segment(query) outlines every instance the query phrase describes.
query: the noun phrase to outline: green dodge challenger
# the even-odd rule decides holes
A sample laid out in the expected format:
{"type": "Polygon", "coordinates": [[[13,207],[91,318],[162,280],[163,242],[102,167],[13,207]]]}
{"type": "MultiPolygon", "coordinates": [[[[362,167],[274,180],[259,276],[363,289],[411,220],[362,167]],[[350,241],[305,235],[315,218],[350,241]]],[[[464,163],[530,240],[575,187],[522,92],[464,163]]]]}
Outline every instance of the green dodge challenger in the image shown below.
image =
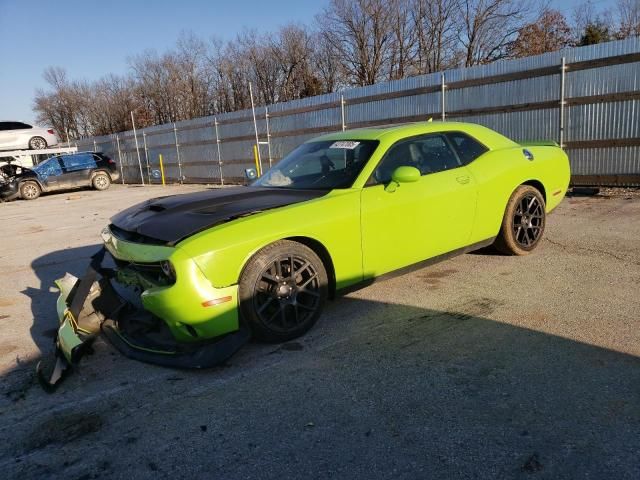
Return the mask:
{"type": "Polygon", "coordinates": [[[227,188],[158,198],[136,205],[114,216],[102,233],[105,248],[95,256],[85,278],[78,279],[68,274],[57,282],[61,292],[59,300],[58,364],[47,382],[54,386],[68,365],[76,363],[101,330],[122,353],[139,360],[170,366],[197,368],[220,364],[252,337],[271,342],[287,341],[306,333],[319,318],[327,299],[390,274],[396,274],[492,244],[503,253],[520,256],[529,253],[540,243],[545,227],[545,216],[561,202],[568,188],[570,173],[567,155],[552,142],[519,144],[483,126],[463,123],[425,122],[346,131],[318,137],[299,146],[250,186],[227,188]],[[105,250],[114,258],[110,268],[103,265],[105,250]]]}

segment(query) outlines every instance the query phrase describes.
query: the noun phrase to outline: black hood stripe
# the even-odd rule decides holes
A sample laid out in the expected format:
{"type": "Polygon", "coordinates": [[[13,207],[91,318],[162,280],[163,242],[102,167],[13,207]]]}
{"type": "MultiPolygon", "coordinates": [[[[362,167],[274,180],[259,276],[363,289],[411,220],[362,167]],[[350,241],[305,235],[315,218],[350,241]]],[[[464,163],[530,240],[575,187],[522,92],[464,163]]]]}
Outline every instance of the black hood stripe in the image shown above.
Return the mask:
{"type": "Polygon", "coordinates": [[[285,206],[318,198],[327,194],[329,190],[304,190],[280,188],[248,187],[233,187],[229,188],[217,188],[201,192],[156,198],[131,207],[112,217],[111,222],[119,229],[153,239],[172,244],[208,228],[244,216],[261,211],[285,206]]]}

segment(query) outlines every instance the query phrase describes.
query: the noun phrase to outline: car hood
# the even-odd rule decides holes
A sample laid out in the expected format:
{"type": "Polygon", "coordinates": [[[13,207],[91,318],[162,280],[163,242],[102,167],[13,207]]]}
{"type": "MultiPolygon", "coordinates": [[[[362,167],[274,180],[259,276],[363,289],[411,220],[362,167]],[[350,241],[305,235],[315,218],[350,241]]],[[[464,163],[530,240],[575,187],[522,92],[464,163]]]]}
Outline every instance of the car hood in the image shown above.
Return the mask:
{"type": "Polygon", "coordinates": [[[251,187],[230,187],[157,198],[138,204],[123,211],[111,218],[116,236],[120,229],[127,239],[142,241],[151,240],[172,245],[196,233],[219,224],[241,217],[267,210],[310,200],[326,195],[328,190],[304,190],[277,188],[251,187]]]}

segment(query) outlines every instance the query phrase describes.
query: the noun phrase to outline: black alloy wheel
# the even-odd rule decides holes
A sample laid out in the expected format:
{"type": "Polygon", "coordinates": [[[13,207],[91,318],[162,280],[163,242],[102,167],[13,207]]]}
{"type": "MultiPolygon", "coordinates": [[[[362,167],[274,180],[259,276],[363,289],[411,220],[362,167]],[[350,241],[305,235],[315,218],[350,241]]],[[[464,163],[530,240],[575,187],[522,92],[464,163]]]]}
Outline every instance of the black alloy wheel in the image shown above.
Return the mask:
{"type": "Polygon", "coordinates": [[[513,216],[512,228],[514,237],[518,244],[524,248],[529,248],[538,241],[542,232],[544,225],[544,208],[538,200],[536,196],[531,193],[521,198],[513,216]]]}
{"type": "Polygon", "coordinates": [[[544,197],[541,191],[531,185],[520,185],[512,194],[506,206],[500,231],[494,243],[495,247],[501,252],[508,255],[527,255],[539,245],[544,232],[546,221],[546,207],[544,197]]]}
{"type": "Polygon", "coordinates": [[[272,330],[284,333],[296,328],[303,324],[318,311],[321,303],[320,282],[319,276],[315,268],[309,260],[293,255],[289,255],[276,259],[264,269],[255,285],[254,308],[261,321],[272,330]]]}
{"type": "Polygon", "coordinates": [[[256,338],[271,342],[282,342],[301,336],[313,326],[320,316],[328,295],[328,280],[327,271],[323,262],[315,251],[303,244],[289,240],[280,240],[259,250],[247,263],[241,275],[239,286],[240,318],[247,323],[256,338]]]}

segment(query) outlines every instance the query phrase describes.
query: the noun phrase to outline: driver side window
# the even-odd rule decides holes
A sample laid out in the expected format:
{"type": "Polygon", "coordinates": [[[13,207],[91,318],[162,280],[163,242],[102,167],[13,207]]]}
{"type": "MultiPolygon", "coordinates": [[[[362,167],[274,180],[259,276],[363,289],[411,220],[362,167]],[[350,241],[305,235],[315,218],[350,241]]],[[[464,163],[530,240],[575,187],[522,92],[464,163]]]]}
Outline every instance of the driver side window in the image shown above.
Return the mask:
{"type": "Polygon", "coordinates": [[[439,134],[432,134],[401,141],[391,147],[374,172],[374,178],[377,184],[384,184],[388,183],[394,170],[401,166],[409,166],[417,168],[422,175],[440,172],[461,166],[457,156],[443,136],[439,134]]]}

